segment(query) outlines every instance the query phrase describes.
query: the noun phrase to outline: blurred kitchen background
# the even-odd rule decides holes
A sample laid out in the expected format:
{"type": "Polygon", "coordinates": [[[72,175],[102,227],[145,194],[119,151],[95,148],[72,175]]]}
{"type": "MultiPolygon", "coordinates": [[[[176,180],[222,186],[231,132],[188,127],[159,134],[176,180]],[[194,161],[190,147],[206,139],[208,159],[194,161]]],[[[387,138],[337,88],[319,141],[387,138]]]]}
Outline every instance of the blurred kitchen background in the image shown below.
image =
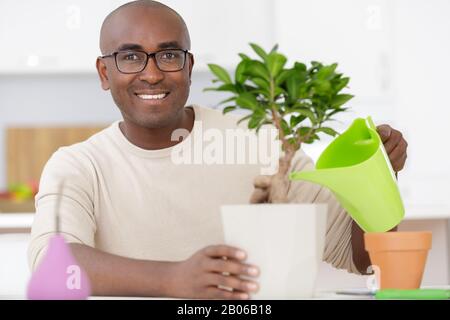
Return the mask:
{"type": "MultiPolygon", "coordinates": [[[[189,102],[215,108],[219,102],[228,96],[202,90],[211,85],[212,77],[206,65],[213,62],[226,67],[232,72],[238,60],[237,52],[252,54],[248,42],[254,42],[269,50],[277,42],[280,52],[286,54],[289,62],[318,60],[327,63],[339,62],[338,70],[351,77],[349,92],[356,96],[349,104],[353,111],[339,117],[338,129],[342,131],[354,117],[371,115],[377,124],[386,123],[402,131],[409,144],[407,165],[399,175],[399,184],[407,210],[404,230],[433,230],[434,241],[424,281],[428,285],[449,284],[450,152],[445,139],[449,128],[450,104],[448,97],[450,82],[450,1],[444,0],[162,0],[183,16],[189,28],[195,62],[189,102]]],[[[8,256],[22,251],[32,219],[33,206],[31,194],[35,192],[42,164],[57,146],[84,138],[121,117],[109,93],[101,89],[94,63],[100,52],[98,46],[99,30],[104,17],[115,8],[128,1],[110,0],[0,0],[0,162],[0,222],[0,290],[0,294],[13,293],[26,280],[10,277],[10,273],[25,272],[26,266],[6,263],[8,256]]],[[[341,279],[329,270],[322,278],[323,286],[335,280],[334,287],[361,285],[361,280],[340,272],[341,279]]],[[[331,139],[325,138],[322,142],[304,148],[315,159],[331,139]]]]}

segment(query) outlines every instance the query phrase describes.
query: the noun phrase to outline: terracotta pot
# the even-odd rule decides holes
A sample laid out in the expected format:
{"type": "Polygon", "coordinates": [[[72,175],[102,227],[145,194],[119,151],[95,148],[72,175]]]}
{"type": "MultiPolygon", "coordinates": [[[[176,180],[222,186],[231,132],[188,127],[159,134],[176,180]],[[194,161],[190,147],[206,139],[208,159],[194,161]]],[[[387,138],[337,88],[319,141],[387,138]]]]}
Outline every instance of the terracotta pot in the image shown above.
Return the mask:
{"type": "Polygon", "coordinates": [[[431,247],[432,239],[432,233],[425,231],[423,232],[396,232],[374,233],[365,233],[364,237],[365,241],[365,249],[368,251],[372,265],[378,266],[380,273],[380,288],[383,289],[389,288],[394,289],[415,289],[420,288],[428,251],[431,247]]]}

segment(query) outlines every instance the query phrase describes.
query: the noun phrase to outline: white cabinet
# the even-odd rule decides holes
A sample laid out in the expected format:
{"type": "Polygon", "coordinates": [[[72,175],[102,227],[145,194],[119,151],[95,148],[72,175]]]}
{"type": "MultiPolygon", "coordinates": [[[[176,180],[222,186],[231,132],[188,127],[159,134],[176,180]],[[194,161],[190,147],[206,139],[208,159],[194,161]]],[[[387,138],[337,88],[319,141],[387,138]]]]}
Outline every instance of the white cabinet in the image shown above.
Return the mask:
{"type": "Polygon", "coordinates": [[[1,234],[0,232],[0,255],[2,259],[0,267],[0,299],[22,299],[24,298],[27,286],[30,276],[30,271],[28,265],[27,250],[30,239],[30,235],[27,233],[19,233],[1,234]]]}
{"type": "MultiPolygon", "coordinates": [[[[3,0],[0,4],[1,26],[0,40],[9,50],[0,52],[0,69],[2,73],[59,71],[88,70],[88,65],[93,68],[99,45],[95,45],[94,30],[95,23],[91,18],[91,14],[99,14],[94,10],[87,8],[88,1],[79,1],[75,4],[69,0],[57,1],[46,0],[42,1],[25,1],[3,0]]],[[[95,2],[91,2],[90,7],[95,7],[95,2]]]]}
{"type": "Polygon", "coordinates": [[[176,10],[184,19],[190,31],[192,50],[196,59],[195,70],[206,70],[206,63],[215,63],[232,70],[240,60],[238,52],[252,53],[249,42],[255,42],[268,49],[273,45],[275,37],[273,8],[275,0],[229,0],[225,1],[215,0],[161,0],[166,4],[176,10]]]}
{"type": "Polygon", "coordinates": [[[275,16],[277,30],[276,37],[280,45],[280,51],[286,53],[289,59],[309,62],[315,60],[330,63],[338,62],[340,71],[351,78],[350,84],[351,90],[357,99],[368,100],[381,99],[385,100],[391,94],[392,84],[391,60],[393,48],[392,29],[394,13],[389,0],[304,0],[300,1],[290,0],[276,1],[275,16]]]}
{"type": "MultiPolygon", "coordinates": [[[[0,0],[0,41],[3,45],[0,54],[0,73],[95,72],[95,61],[99,53],[99,33],[102,22],[106,15],[120,5],[129,1],[119,0],[104,0],[100,1],[82,0],[0,0]]],[[[195,70],[206,70],[206,63],[217,63],[232,69],[238,59],[238,52],[250,52],[249,42],[255,42],[267,47],[273,45],[273,0],[231,0],[227,1],[211,0],[182,0],[166,1],[162,1],[181,14],[186,21],[191,34],[192,50],[196,58],[195,70]]]]}
{"type": "Polygon", "coordinates": [[[0,73],[80,72],[95,72],[95,60],[100,53],[99,48],[99,33],[101,24],[104,18],[121,1],[57,0],[42,0],[38,1],[28,0],[1,0],[0,5],[0,40],[3,45],[0,54],[0,73]]]}

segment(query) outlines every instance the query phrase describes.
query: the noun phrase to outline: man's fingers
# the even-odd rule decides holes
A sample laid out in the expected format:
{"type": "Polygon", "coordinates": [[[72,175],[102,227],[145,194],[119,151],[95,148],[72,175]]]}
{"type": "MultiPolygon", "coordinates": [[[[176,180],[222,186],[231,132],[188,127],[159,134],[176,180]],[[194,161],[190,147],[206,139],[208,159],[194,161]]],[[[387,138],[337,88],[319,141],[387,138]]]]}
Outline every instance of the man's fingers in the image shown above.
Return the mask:
{"type": "Polygon", "coordinates": [[[219,274],[215,273],[211,273],[208,277],[208,283],[213,286],[218,286],[226,288],[230,290],[236,290],[247,293],[257,292],[259,288],[257,282],[244,280],[234,276],[226,276],[219,274]]]}
{"type": "Polygon", "coordinates": [[[402,140],[396,147],[389,155],[389,157],[392,167],[395,172],[402,170],[406,161],[407,155],[406,151],[407,149],[407,144],[405,140],[402,140]]]}
{"type": "Polygon", "coordinates": [[[270,187],[271,181],[271,176],[267,175],[260,175],[256,177],[253,182],[255,188],[259,188],[264,189],[270,187]]]}
{"type": "Polygon", "coordinates": [[[377,127],[377,131],[382,139],[385,150],[389,157],[393,170],[396,172],[400,171],[404,166],[407,157],[406,153],[407,145],[408,145],[401,132],[392,128],[388,125],[381,125],[377,127]]]}
{"type": "Polygon", "coordinates": [[[253,192],[250,198],[250,203],[254,204],[259,203],[264,203],[268,202],[269,196],[269,191],[266,189],[264,189],[256,188],[253,192]]]}
{"type": "Polygon", "coordinates": [[[250,203],[254,204],[259,203],[264,203],[268,202],[269,198],[269,191],[271,183],[271,176],[267,175],[258,175],[254,180],[254,185],[255,189],[252,194],[250,198],[250,203]]]}
{"type": "Polygon", "coordinates": [[[377,131],[380,136],[381,139],[383,143],[387,141],[391,135],[392,129],[389,125],[386,125],[384,124],[377,127],[377,131]]]}
{"type": "Polygon", "coordinates": [[[255,266],[247,264],[240,263],[236,261],[231,260],[215,259],[211,259],[207,266],[208,271],[211,271],[221,273],[225,272],[230,274],[247,276],[256,277],[259,275],[259,269],[255,266]]]}
{"type": "Polygon", "coordinates": [[[203,252],[206,256],[216,258],[226,257],[232,259],[240,260],[244,260],[246,258],[246,254],[243,250],[233,247],[225,245],[214,245],[206,247],[203,251],[203,252]]]}
{"type": "Polygon", "coordinates": [[[397,146],[403,138],[401,132],[394,130],[393,130],[389,138],[386,142],[383,143],[386,151],[388,154],[389,155],[397,146]]]}

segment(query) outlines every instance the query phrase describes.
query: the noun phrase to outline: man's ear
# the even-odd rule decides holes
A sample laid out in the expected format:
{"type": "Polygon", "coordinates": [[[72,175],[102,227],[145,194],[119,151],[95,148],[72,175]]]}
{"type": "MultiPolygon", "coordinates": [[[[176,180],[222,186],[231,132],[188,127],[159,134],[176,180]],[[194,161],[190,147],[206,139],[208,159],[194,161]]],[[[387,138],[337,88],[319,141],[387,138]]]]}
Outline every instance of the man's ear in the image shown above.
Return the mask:
{"type": "Polygon", "coordinates": [[[193,54],[189,54],[189,62],[190,60],[189,67],[189,78],[191,81],[191,77],[194,63],[194,56],[193,54]]]}
{"type": "Polygon", "coordinates": [[[107,68],[105,64],[101,58],[99,56],[96,61],[96,66],[99,77],[101,82],[101,86],[103,90],[109,90],[110,88],[109,82],[107,74],[107,68]]]}

